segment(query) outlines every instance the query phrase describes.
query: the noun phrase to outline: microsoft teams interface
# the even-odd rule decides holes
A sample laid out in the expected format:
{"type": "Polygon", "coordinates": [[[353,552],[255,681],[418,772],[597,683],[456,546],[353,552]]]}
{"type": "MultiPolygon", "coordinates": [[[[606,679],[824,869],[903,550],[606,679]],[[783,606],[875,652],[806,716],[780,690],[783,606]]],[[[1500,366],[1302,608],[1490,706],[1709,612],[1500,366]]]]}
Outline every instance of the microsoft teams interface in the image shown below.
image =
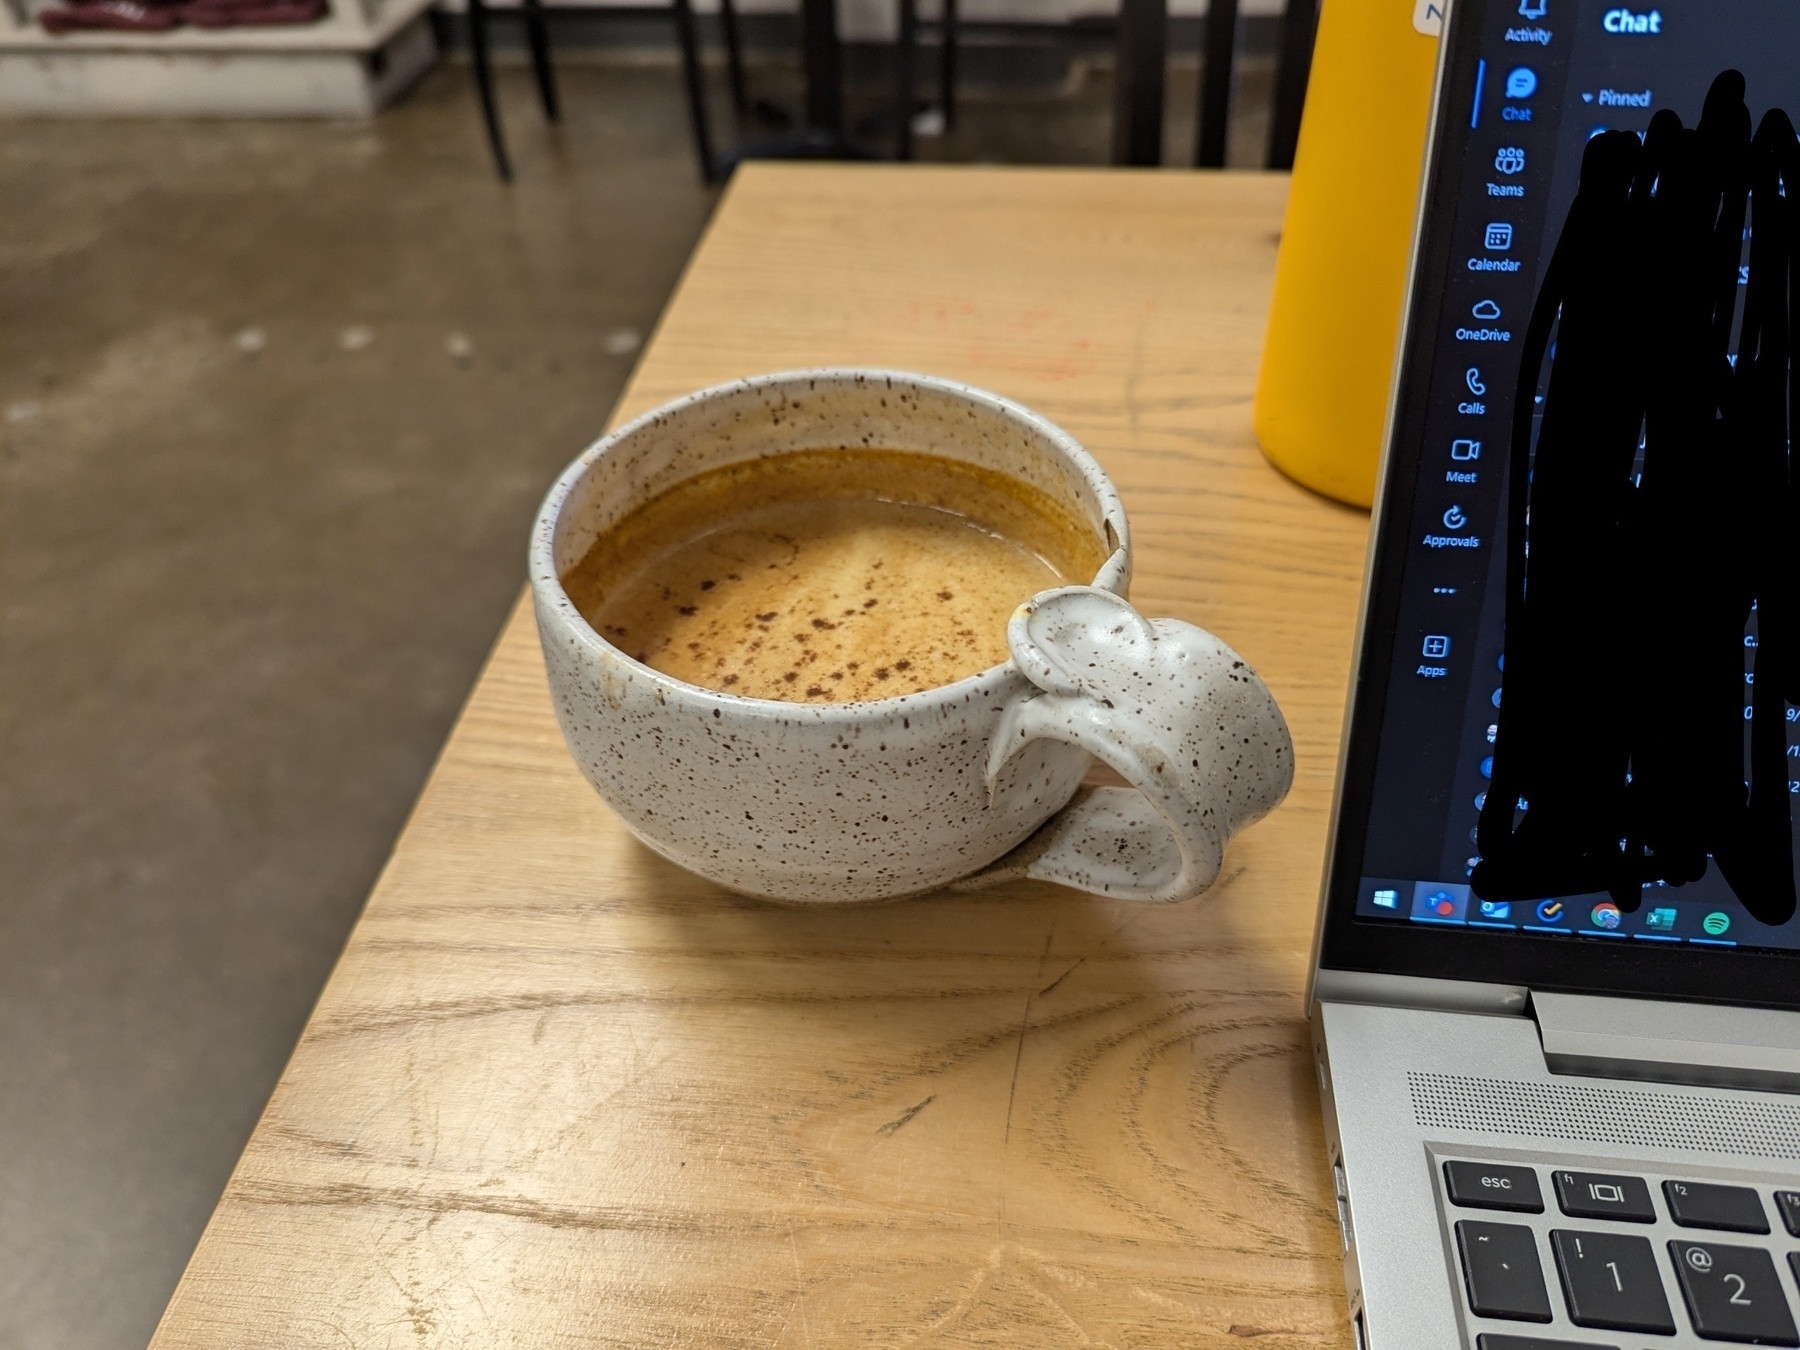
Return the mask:
{"type": "MultiPolygon", "coordinates": [[[[1531,307],[1575,190],[1584,145],[1600,129],[1643,131],[1658,108],[1671,108],[1692,127],[1714,76],[1730,67],[1744,73],[1751,116],[1778,105],[1800,117],[1800,11],[1791,0],[1661,0],[1623,5],[1606,0],[1491,0],[1481,21],[1476,74],[1446,115],[1467,120],[1460,176],[1449,162],[1437,190],[1454,195],[1450,269],[1432,347],[1414,333],[1411,359],[1430,359],[1424,435],[1410,531],[1405,543],[1393,650],[1356,906],[1358,920],[1506,931],[1547,942],[1663,943],[1700,948],[1800,948],[1800,919],[1774,927],[1753,920],[1709,860],[1706,875],[1685,885],[1647,885],[1634,911],[1601,894],[1504,901],[1476,897],[1469,881],[1479,857],[1474,834],[1487,789],[1503,683],[1505,472],[1514,394],[1531,307]]],[[[1584,683],[1582,650],[1566,652],[1568,698],[1605,699],[1607,690],[1584,683]]],[[[1800,794],[1800,735],[1788,710],[1789,793],[1800,794]]]]}

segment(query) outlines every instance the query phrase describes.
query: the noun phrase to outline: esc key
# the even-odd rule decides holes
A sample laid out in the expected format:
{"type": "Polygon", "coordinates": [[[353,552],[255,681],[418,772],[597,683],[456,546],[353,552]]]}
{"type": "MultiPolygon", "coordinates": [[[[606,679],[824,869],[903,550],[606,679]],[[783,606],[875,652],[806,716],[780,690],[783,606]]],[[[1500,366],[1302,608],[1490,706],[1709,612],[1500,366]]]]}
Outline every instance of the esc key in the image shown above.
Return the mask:
{"type": "Polygon", "coordinates": [[[1453,1204],[1464,1207],[1540,1214],[1544,1209],[1537,1173],[1533,1168],[1466,1161],[1450,1161],[1443,1164],[1448,1194],[1453,1204]]]}

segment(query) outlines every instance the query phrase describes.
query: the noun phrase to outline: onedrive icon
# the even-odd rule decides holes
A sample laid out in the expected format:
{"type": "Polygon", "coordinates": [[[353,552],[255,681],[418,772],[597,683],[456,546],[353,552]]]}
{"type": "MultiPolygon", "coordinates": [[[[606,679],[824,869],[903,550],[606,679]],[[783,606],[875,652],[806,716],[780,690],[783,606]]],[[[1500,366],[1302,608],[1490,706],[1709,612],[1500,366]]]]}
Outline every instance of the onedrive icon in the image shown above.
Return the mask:
{"type": "Polygon", "coordinates": [[[1475,319],[1487,321],[1498,320],[1502,314],[1501,308],[1494,300],[1486,299],[1475,304],[1470,311],[1475,319]]]}

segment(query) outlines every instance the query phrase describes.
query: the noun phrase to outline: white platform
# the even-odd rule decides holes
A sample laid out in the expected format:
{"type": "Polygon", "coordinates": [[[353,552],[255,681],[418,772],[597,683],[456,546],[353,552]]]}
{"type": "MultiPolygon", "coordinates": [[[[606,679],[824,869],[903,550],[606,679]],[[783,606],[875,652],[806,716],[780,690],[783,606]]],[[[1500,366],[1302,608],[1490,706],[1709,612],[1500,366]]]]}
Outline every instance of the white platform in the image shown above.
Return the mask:
{"type": "Polygon", "coordinates": [[[313,25],[207,30],[183,27],[159,33],[110,32],[47,33],[21,8],[0,10],[0,115],[227,116],[370,116],[417,78],[436,59],[435,41],[425,12],[433,0],[331,0],[331,13],[313,25]]]}

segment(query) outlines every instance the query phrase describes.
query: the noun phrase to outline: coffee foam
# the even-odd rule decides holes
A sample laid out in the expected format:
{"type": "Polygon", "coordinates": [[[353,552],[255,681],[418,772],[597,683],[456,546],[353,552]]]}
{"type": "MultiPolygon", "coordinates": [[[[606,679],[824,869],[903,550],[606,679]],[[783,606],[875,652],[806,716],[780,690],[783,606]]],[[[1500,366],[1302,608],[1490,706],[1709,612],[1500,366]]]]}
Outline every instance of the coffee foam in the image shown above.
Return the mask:
{"type": "Polygon", "coordinates": [[[607,529],[563,580],[564,588],[595,630],[623,651],[678,680],[749,697],[808,702],[840,702],[897,696],[947,684],[1005,661],[1007,621],[1016,605],[1043,589],[1091,580],[1106,555],[1092,528],[1038,489],[993,471],[936,456],[885,450],[800,451],[716,469],[676,485],[607,529]]]}

